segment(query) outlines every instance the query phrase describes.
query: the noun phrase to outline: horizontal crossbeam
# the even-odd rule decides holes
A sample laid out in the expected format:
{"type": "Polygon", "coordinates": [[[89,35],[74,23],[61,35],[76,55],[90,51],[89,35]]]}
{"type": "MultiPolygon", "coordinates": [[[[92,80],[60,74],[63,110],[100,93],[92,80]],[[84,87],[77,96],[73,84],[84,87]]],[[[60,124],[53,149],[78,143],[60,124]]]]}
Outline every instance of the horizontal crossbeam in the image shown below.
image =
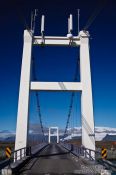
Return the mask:
{"type": "Polygon", "coordinates": [[[72,37],[74,38],[70,40],[68,37],[63,37],[49,36],[45,36],[44,39],[44,41],[41,36],[34,36],[34,40],[33,44],[36,45],[41,45],[43,42],[43,40],[45,45],[58,46],[69,46],[69,45],[73,47],[79,46],[80,44],[80,39],[77,35],[77,37],[72,37]]]}
{"type": "Polygon", "coordinates": [[[58,127],[49,127],[49,129],[54,129],[58,130],[58,127]]]}
{"type": "Polygon", "coordinates": [[[31,82],[31,86],[30,88],[31,90],[35,90],[36,92],[36,90],[41,91],[82,91],[82,83],[80,82],[31,82]]]}

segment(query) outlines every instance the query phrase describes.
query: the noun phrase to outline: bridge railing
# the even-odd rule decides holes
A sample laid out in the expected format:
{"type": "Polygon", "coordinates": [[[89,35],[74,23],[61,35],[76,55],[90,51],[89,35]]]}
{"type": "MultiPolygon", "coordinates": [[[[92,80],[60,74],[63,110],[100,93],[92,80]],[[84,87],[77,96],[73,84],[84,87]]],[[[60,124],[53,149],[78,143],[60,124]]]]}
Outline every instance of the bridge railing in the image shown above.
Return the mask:
{"type": "Polygon", "coordinates": [[[22,148],[12,152],[12,155],[10,159],[15,161],[14,162],[18,161],[16,160],[20,160],[27,156],[31,156],[31,147],[25,147],[23,148],[22,148]]]}
{"type": "Polygon", "coordinates": [[[84,156],[85,158],[89,158],[89,160],[96,160],[98,157],[101,158],[101,152],[99,151],[94,150],[86,148],[83,148],[84,152],[84,156]]]}
{"type": "Polygon", "coordinates": [[[15,165],[17,161],[21,162],[21,161],[25,159],[23,158],[26,158],[28,150],[27,152],[27,150],[31,149],[28,147],[24,147],[26,148],[22,148],[15,151],[12,151],[11,154],[10,158],[6,158],[5,160],[0,162],[0,170],[4,169],[6,167],[10,167],[10,166],[13,162],[15,165]]]}
{"type": "Polygon", "coordinates": [[[12,156],[13,154],[12,158],[14,155],[14,162],[18,160],[20,160],[24,158],[25,157],[31,156],[35,154],[40,150],[47,145],[46,143],[42,143],[37,145],[31,147],[31,146],[23,148],[20,149],[12,152],[12,156]]]}
{"type": "Polygon", "coordinates": [[[38,145],[36,145],[32,147],[31,146],[22,148],[11,152],[11,157],[6,159],[6,160],[0,162],[0,169],[3,169],[4,167],[12,164],[14,168],[15,167],[18,166],[20,164],[25,161],[29,158],[34,155],[46,146],[49,144],[46,143],[42,143],[38,145]]]}
{"type": "Polygon", "coordinates": [[[88,159],[92,161],[99,157],[101,157],[101,152],[100,151],[96,151],[91,149],[86,148],[82,146],[78,146],[73,144],[65,143],[61,143],[61,145],[65,147],[65,148],[69,150],[74,154],[77,156],[83,156],[83,157],[88,159]]]}

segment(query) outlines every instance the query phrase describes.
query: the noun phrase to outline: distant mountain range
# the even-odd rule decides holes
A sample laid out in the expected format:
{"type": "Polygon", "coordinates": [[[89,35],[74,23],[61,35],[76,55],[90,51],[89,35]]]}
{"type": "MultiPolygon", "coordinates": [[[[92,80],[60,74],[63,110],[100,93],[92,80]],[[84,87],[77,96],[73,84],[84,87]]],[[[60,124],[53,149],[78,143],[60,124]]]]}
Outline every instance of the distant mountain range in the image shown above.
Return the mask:
{"type": "Polygon", "coordinates": [[[3,130],[1,131],[0,132],[0,141],[14,141],[15,139],[15,132],[7,130],[3,130]]]}
{"type": "Polygon", "coordinates": [[[115,141],[116,143],[116,135],[109,135],[107,134],[103,139],[102,141],[115,141]]]}
{"type": "MultiPolygon", "coordinates": [[[[116,141],[116,128],[104,127],[95,127],[95,140],[98,141],[103,141],[101,140],[106,141],[116,141]]],[[[74,138],[76,139],[80,139],[81,135],[81,127],[76,127],[71,129],[70,127],[68,130],[69,133],[73,133],[64,138],[65,140],[69,140],[74,138]]]]}
{"type": "MultiPolygon", "coordinates": [[[[116,141],[116,128],[106,127],[95,127],[95,137],[96,141],[116,141]]],[[[81,137],[81,127],[75,127],[73,128],[68,128],[68,135],[64,137],[63,138],[64,132],[64,130],[62,129],[59,130],[60,139],[68,140],[73,139],[80,139],[81,137]]],[[[31,124],[30,127],[29,134],[29,138],[30,140],[34,139],[37,140],[35,139],[41,140],[42,138],[41,128],[40,125],[35,124],[31,124]]],[[[0,132],[0,141],[14,141],[15,139],[15,132],[7,130],[3,130],[1,131],[0,132]]],[[[44,131],[47,139],[48,136],[48,128],[46,127],[44,127],[44,131]]],[[[55,137],[56,134],[56,131],[52,131],[52,133],[55,137]]]]}

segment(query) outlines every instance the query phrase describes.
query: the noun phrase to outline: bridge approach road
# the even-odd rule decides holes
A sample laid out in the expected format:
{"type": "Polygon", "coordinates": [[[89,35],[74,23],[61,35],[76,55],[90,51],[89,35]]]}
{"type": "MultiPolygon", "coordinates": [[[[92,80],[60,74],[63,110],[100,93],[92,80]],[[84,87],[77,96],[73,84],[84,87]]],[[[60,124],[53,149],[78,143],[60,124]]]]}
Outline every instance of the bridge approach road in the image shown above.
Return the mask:
{"type": "Polygon", "coordinates": [[[37,155],[33,158],[22,168],[18,174],[25,175],[39,175],[43,174],[47,175],[56,174],[86,174],[81,172],[82,170],[83,169],[87,171],[89,171],[89,175],[90,173],[94,174],[93,173],[92,169],[87,166],[89,165],[85,165],[77,158],[75,159],[71,153],[60,145],[58,144],[49,144],[48,146],[37,155]]]}

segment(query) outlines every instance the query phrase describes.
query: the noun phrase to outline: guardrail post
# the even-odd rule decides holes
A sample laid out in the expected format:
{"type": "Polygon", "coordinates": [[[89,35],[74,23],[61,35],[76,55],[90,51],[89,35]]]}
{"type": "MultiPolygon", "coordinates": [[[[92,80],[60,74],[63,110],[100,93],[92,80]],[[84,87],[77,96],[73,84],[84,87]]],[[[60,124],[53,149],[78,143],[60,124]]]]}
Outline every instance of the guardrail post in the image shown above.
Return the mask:
{"type": "Polygon", "coordinates": [[[71,151],[75,150],[74,149],[73,144],[71,144],[71,151]]]}
{"type": "Polygon", "coordinates": [[[82,150],[82,148],[78,147],[78,154],[80,157],[82,150]]]}
{"type": "Polygon", "coordinates": [[[85,152],[84,148],[82,147],[80,148],[81,152],[81,155],[84,156],[85,152]]]}
{"type": "Polygon", "coordinates": [[[16,160],[16,153],[14,151],[14,163],[16,160]]]}
{"type": "Polygon", "coordinates": [[[27,147],[26,150],[26,154],[27,156],[31,156],[31,147],[27,147]]]}
{"type": "Polygon", "coordinates": [[[86,159],[86,148],[84,151],[84,156],[86,159]]]}
{"type": "Polygon", "coordinates": [[[90,149],[89,152],[89,160],[92,160],[91,151],[90,149]]]}
{"type": "Polygon", "coordinates": [[[24,148],[24,158],[27,154],[27,148],[24,148]]]}
{"type": "Polygon", "coordinates": [[[20,159],[22,159],[22,149],[20,149],[20,159]]]}

